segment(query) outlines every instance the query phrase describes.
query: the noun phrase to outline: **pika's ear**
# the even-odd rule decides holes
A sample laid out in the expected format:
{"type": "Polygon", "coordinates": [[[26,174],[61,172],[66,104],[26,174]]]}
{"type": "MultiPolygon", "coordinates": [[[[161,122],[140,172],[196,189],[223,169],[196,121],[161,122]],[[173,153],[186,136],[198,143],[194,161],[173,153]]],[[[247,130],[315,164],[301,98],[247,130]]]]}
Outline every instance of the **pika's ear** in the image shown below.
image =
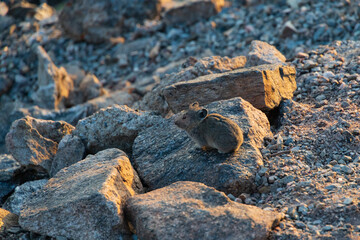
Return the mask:
{"type": "Polygon", "coordinates": [[[204,108],[198,111],[198,113],[200,118],[203,119],[208,115],[208,110],[204,108]]]}
{"type": "Polygon", "coordinates": [[[193,102],[195,103],[190,104],[189,108],[195,108],[199,107],[199,103],[197,102],[193,102]]]}

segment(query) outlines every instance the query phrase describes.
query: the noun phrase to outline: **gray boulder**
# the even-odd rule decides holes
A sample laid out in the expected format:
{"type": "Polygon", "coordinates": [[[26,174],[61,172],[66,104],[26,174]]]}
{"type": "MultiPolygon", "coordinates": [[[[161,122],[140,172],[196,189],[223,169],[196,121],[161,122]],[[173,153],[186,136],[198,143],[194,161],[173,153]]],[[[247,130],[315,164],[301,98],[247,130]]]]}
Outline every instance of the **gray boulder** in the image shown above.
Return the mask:
{"type": "Polygon", "coordinates": [[[19,170],[21,166],[20,165],[12,156],[13,155],[5,154],[1,154],[0,157],[0,181],[7,181],[12,180],[12,179],[14,176],[16,171],[19,170]]]}
{"type": "Polygon", "coordinates": [[[91,153],[95,153],[106,148],[116,147],[125,151],[126,152],[131,152],[132,145],[135,138],[141,130],[146,129],[161,119],[161,117],[153,115],[147,112],[136,111],[124,105],[121,106],[117,105],[113,105],[115,106],[103,109],[88,117],[79,121],[73,134],[79,136],[81,140],[85,143],[86,150],[91,153]]]}
{"type": "Polygon", "coordinates": [[[178,112],[187,108],[192,103],[196,101],[203,105],[215,101],[237,97],[241,97],[250,102],[255,107],[264,111],[268,111],[278,106],[283,99],[291,99],[296,88],[296,71],[294,67],[279,65],[262,65],[250,68],[245,68],[219,74],[213,74],[202,76],[190,81],[177,83],[169,86],[163,89],[162,93],[170,109],[174,112],[178,112]]]}
{"type": "Polygon", "coordinates": [[[266,64],[277,64],[284,65],[286,60],[285,56],[273,46],[265,42],[255,40],[251,42],[251,43],[247,57],[248,62],[247,60],[246,66],[249,67],[261,65],[266,64]]]}
{"type": "Polygon", "coordinates": [[[238,203],[230,200],[225,194],[203,184],[192,182],[177,182],[166,187],[143,194],[132,197],[128,200],[126,207],[127,211],[127,215],[136,229],[136,232],[139,238],[144,240],[167,239],[233,239],[262,240],[268,239],[271,229],[275,227],[284,216],[277,212],[263,210],[257,207],[238,203]]]}
{"type": "Polygon", "coordinates": [[[64,67],[59,68],[55,66],[51,59],[44,49],[40,46],[37,47],[38,63],[38,82],[37,80],[38,87],[37,91],[32,95],[34,102],[40,107],[48,109],[62,109],[66,107],[68,99],[74,89],[74,85],[72,79],[68,75],[64,67]]]}
{"type": "Polygon", "coordinates": [[[165,1],[163,17],[164,21],[167,25],[174,25],[185,24],[189,25],[201,20],[206,19],[216,14],[221,11],[222,7],[226,4],[224,0],[174,0],[172,1],[165,1]]]}
{"type": "Polygon", "coordinates": [[[31,197],[33,193],[42,188],[48,181],[47,179],[41,179],[43,180],[30,181],[16,187],[14,192],[5,202],[3,206],[3,208],[17,215],[20,215],[20,212],[23,207],[25,201],[31,197]]]}
{"type": "Polygon", "coordinates": [[[231,193],[236,196],[244,192],[252,192],[255,187],[254,181],[256,169],[263,164],[262,160],[262,156],[258,149],[262,144],[263,138],[268,135],[272,136],[269,123],[264,113],[256,109],[247,102],[240,98],[233,99],[215,102],[206,106],[210,113],[218,113],[231,119],[237,123],[244,133],[244,142],[237,153],[221,154],[215,150],[205,151],[196,148],[194,143],[183,130],[177,128],[173,122],[174,117],[170,119],[164,120],[153,126],[145,130],[141,131],[134,141],[133,150],[133,161],[139,175],[145,184],[154,189],[163,187],[177,181],[193,181],[200,182],[224,192],[231,193]]]}
{"type": "Polygon", "coordinates": [[[71,125],[62,121],[53,121],[36,119],[28,116],[14,122],[11,127],[9,132],[6,136],[6,145],[8,150],[12,155],[21,165],[44,169],[48,172],[50,172],[52,161],[56,153],[59,142],[64,136],[71,133],[75,128],[71,125]]]}
{"type": "Polygon", "coordinates": [[[142,185],[138,176],[124,152],[117,149],[108,149],[93,155],[88,155],[85,159],[66,168],[60,171],[52,178],[48,182],[42,189],[36,192],[25,202],[25,206],[21,212],[19,222],[22,228],[45,235],[55,237],[64,237],[72,239],[96,240],[115,239],[126,239],[130,234],[127,222],[124,217],[124,212],[123,208],[127,199],[132,196],[143,191],[142,185]]]}
{"type": "Polygon", "coordinates": [[[112,37],[117,37],[121,35],[121,33],[127,30],[127,28],[134,27],[136,23],[140,23],[147,18],[153,18],[159,15],[161,8],[161,0],[135,0],[131,1],[117,0],[106,0],[102,1],[90,0],[70,0],[65,6],[59,16],[59,22],[69,36],[76,40],[83,40],[94,43],[98,43],[107,41],[112,37]]]}
{"type": "Polygon", "coordinates": [[[57,152],[51,166],[50,176],[53,176],[60,170],[82,160],[84,156],[85,152],[85,147],[80,138],[74,135],[69,134],[64,137],[60,142],[58,146],[57,152]]]}

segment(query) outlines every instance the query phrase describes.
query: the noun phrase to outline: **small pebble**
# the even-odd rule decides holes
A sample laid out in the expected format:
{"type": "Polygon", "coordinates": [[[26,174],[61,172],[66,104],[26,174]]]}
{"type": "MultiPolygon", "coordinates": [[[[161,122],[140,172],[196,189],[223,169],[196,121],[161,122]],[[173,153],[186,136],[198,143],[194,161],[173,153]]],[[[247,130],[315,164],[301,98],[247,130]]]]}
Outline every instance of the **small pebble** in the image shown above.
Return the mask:
{"type": "Polygon", "coordinates": [[[346,198],[343,202],[344,203],[342,204],[349,205],[353,203],[353,199],[351,198],[346,198]]]}
{"type": "Polygon", "coordinates": [[[322,230],[325,231],[331,231],[333,228],[333,226],[329,225],[327,225],[323,227],[322,230]]]}

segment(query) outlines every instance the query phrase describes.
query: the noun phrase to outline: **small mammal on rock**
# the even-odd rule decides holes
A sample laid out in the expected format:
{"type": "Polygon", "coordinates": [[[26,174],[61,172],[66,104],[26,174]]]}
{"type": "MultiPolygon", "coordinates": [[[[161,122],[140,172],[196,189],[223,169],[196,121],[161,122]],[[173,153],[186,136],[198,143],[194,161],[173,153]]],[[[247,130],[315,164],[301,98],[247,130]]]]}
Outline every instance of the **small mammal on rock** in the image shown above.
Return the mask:
{"type": "Polygon", "coordinates": [[[180,128],[184,129],[188,134],[192,140],[196,142],[199,147],[204,148],[213,148],[217,149],[219,153],[227,153],[238,150],[243,142],[243,133],[239,126],[235,122],[230,119],[218,114],[208,114],[208,110],[200,107],[198,102],[190,104],[190,105],[188,110],[182,112],[175,120],[175,124],[180,128]]]}

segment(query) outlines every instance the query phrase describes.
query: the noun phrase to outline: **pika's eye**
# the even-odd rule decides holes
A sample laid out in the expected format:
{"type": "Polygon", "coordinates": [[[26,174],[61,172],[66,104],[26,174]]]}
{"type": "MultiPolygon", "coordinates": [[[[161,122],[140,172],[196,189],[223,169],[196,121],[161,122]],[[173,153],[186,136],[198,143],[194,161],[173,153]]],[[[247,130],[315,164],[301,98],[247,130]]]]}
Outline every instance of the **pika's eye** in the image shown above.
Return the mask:
{"type": "Polygon", "coordinates": [[[182,118],[182,119],[186,119],[186,115],[185,114],[182,118]]]}

